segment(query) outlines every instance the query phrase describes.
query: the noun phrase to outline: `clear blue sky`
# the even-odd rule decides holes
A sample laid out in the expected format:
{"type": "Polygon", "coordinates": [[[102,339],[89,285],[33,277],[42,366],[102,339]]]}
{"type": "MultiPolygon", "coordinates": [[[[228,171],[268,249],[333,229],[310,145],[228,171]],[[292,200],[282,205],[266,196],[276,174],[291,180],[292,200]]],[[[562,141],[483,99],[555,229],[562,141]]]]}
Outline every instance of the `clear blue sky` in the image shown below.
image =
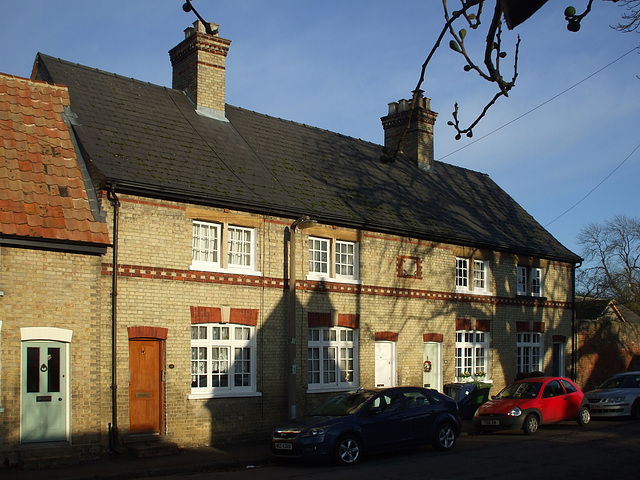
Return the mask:
{"type": "MultiPolygon", "coordinates": [[[[624,11],[613,3],[596,0],[579,33],[568,33],[562,12],[569,3],[583,9],[586,0],[550,0],[533,18],[505,36],[504,43],[513,45],[515,34],[522,36],[517,82],[509,98],[500,100],[476,129],[473,139],[454,140],[454,132],[447,124],[456,101],[460,103],[462,119],[470,120],[493,94],[495,87],[464,71],[462,59],[448,48],[448,37],[428,68],[423,88],[439,115],[435,131],[435,158],[488,174],[561,242],[578,254],[577,234],[587,223],[600,223],[618,213],[640,218],[640,148],[633,153],[640,144],[640,58],[638,50],[627,54],[640,43],[640,34],[622,34],[610,28],[624,11]]],[[[227,103],[378,143],[384,142],[380,117],[386,115],[388,103],[410,96],[418,81],[420,69],[444,22],[440,1],[325,0],[321,2],[294,0],[235,0],[231,2],[196,0],[192,2],[205,19],[220,24],[220,35],[232,41],[227,63],[227,103]]],[[[66,0],[3,1],[0,23],[0,72],[28,78],[37,52],[156,84],[171,86],[171,67],[167,52],[184,38],[184,29],[197,19],[193,13],[184,13],[181,0],[112,0],[108,1],[66,0]]],[[[508,60],[513,58],[513,48],[507,47],[508,60]]],[[[504,66],[504,75],[510,76],[512,68],[504,66]]]]}

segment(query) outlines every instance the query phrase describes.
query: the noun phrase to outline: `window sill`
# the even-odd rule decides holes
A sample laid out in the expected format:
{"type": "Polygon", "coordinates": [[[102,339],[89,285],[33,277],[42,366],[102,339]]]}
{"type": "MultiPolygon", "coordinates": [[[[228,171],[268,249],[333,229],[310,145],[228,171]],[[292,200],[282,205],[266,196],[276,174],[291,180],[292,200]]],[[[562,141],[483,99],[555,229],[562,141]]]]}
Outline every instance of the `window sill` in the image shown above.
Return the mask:
{"type": "Polygon", "coordinates": [[[357,384],[352,386],[342,386],[320,387],[307,387],[306,393],[312,394],[319,393],[326,393],[345,392],[353,390],[358,388],[357,384]]]}
{"type": "Polygon", "coordinates": [[[494,294],[493,293],[489,291],[479,290],[474,290],[464,289],[457,287],[454,291],[455,294],[476,295],[474,296],[491,296],[494,294]]]}
{"type": "Polygon", "coordinates": [[[314,281],[332,283],[342,283],[347,284],[362,285],[363,282],[360,280],[345,278],[338,278],[316,275],[307,275],[306,280],[310,281],[314,281]]]}
{"type": "Polygon", "coordinates": [[[517,293],[516,298],[519,299],[537,300],[546,301],[548,297],[544,296],[536,296],[530,295],[518,294],[517,293]]]}
{"type": "Polygon", "coordinates": [[[188,395],[187,398],[189,400],[210,399],[221,398],[240,398],[261,397],[263,393],[259,392],[228,392],[220,393],[222,392],[214,393],[210,392],[208,393],[193,393],[188,395]]]}
{"type": "Polygon", "coordinates": [[[482,378],[484,379],[469,379],[469,377],[462,377],[464,378],[456,379],[455,382],[458,383],[488,383],[492,384],[494,383],[492,379],[482,378]]]}
{"type": "Polygon", "coordinates": [[[199,265],[195,265],[191,264],[189,268],[194,271],[199,271],[217,273],[231,274],[235,274],[251,276],[262,276],[262,272],[249,269],[233,268],[220,268],[222,267],[212,265],[210,266],[198,264],[199,265]]]}

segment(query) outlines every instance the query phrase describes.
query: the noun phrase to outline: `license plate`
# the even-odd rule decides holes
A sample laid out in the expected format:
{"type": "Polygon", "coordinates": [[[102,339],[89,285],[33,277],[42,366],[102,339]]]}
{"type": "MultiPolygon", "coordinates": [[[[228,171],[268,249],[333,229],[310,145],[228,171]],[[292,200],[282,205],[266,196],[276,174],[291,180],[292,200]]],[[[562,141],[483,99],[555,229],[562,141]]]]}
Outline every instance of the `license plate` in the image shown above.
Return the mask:
{"type": "Polygon", "coordinates": [[[500,425],[500,424],[499,420],[482,420],[481,423],[483,425],[492,426],[496,426],[500,425]]]}
{"type": "Polygon", "coordinates": [[[275,449],[280,450],[292,450],[292,445],[291,443],[287,443],[277,442],[279,443],[275,443],[275,449]]]}

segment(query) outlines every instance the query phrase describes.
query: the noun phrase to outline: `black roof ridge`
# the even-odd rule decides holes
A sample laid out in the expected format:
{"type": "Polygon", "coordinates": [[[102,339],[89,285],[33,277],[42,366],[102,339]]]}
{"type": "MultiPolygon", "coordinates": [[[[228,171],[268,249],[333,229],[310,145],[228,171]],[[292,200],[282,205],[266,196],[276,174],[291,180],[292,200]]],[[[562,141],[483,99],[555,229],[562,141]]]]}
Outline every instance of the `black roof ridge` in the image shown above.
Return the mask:
{"type": "Polygon", "coordinates": [[[110,76],[115,77],[122,80],[126,80],[143,85],[150,86],[167,90],[174,90],[177,92],[182,92],[173,88],[142,80],[101,69],[66,60],[62,58],[38,52],[37,56],[49,58],[68,65],[110,76]]]}

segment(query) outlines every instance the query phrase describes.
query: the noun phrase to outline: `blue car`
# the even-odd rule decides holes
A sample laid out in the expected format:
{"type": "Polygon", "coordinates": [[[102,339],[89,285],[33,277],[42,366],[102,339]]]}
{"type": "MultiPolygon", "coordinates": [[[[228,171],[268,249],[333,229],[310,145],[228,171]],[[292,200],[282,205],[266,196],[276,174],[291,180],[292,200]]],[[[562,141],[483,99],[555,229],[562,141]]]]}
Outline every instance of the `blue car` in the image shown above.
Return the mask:
{"type": "Polygon", "coordinates": [[[364,454],[430,443],[435,449],[445,451],[453,448],[461,431],[461,420],[456,401],[434,390],[417,387],[396,387],[380,390],[360,390],[338,394],[312,411],[306,416],[294,419],[275,429],[272,436],[271,453],[278,457],[328,457],[343,465],[352,465],[359,461],[364,454]]]}

